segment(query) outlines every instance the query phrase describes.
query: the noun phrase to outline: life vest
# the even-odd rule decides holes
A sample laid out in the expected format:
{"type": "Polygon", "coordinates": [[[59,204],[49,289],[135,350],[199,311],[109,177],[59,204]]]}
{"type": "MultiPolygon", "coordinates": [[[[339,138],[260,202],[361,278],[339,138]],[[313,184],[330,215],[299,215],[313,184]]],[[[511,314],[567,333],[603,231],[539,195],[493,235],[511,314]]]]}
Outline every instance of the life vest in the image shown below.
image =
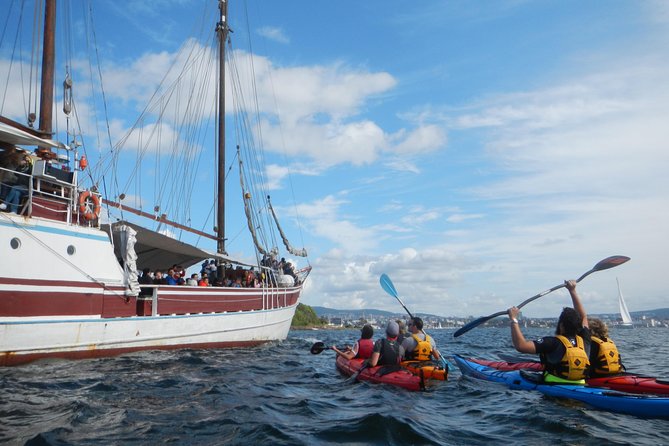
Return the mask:
{"type": "Polygon", "coordinates": [[[589,360],[584,348],[584,342],[581,336],[575,336],[577,346],[572,345],[571,341],[563,335],[557,335],[556,338],[560,340],[565,347],[565,351],[564,355],[558,364],[547,364],[546,368],[547,372],[560,378],[572,381],[576,381],[584,379],[588,368],[590,364],[589,360]]]}
{"type": "Polygon", "coordinates": [[[421,361],[426,361],[431,359],[431,354],[432,350],[431,345],[431,339],[426,333],[424,340],[417,336],[417,334],[412,334],[412,338],[416,341],[416,346],[412,352],[408,352],[408,359],[413,359],[421,361]]]}
{"type": "Polygon", "coordinates": [[[591,340],[598,345],[598,354],[596,358],[593,358],[591,366],[594,372],[601,375],[608,375],[620,373],[622,368],[621,362],[618,350],[614,343],[608,338],[601,339],[592,335],[591,340]]]}
{"type": "Polygon", "coordinates": [[[382,347],[380,351],[380,360],[378,365],[394,365],[400,363],[399,349],[399,345],[394,338],[393,340],[384,338],[381,339],[382,343],[382,347]]]}
{"type": "Polygon", "coordinates": [[[370,358],[373,352],[374,343],[372,339],[359,339],[358,342],[358,351],[355,357],[365,359],[370,358]]]}

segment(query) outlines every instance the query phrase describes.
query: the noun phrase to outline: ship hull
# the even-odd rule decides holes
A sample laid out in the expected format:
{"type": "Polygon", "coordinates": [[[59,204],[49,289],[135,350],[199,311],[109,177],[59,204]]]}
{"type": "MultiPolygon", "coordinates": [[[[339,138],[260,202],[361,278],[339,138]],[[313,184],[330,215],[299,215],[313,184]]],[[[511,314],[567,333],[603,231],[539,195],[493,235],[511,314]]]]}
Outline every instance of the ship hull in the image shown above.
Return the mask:
{"type": "Polygon", "coordinates": [[[133,296],[107,233],[97,228],[89,228],[33,218],[29,219],[5,214],[0,229],[0,238],[13,241],[0,247],[3,263],[0,273],[0,366],[18,365],[44,358],[82,359],[117,355],[128,352],[160,349],[245,347],[286,339],[299,299],[302,286],[245,288],[154,285],[143,285],[143,295],[133,296]]]}

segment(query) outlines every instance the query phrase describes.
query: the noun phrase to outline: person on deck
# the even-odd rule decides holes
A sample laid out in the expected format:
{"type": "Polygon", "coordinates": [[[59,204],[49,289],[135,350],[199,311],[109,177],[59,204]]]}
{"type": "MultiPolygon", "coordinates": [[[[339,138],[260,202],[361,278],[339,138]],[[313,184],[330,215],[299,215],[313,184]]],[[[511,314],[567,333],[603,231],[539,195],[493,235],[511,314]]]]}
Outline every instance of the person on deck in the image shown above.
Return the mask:
{"type": "Polygon", "coordinates": [[[8,209],[12,212],[18,214],[22,198],[28,192],[30,184],[32,171],[33,162],[29,153],[25,152],[24,153],[19,160],[19,164],[15,169],[14,180],[10,187],[5,199],[5,203],[0,203],[0,210],[4,210],[8,209]]]}
{"type": "Polygon", "coordinates": [[[573,303],[573,308],[565,307],[558,320],[555,336],[546,336],[534,341],[526,340],[520,329],[517,318],[520,310],[515,306],[508,309],[507,313],[511,321],[511,335],[513,344],[517,351],[524,353],[540,354],[540,358],[545,370],[544,377],[544,382],[569,383],[584,383],[588,372],[589,364],[588,356],[590,351],[591,337],[586,312],[576,291],[576,280],[565,281],[565,285],[569,292],[573,303]]]}
{"type": "MultiPolygon", "coordinates": [[[[154,284],[154,279],[149,268],[144,268],[141,277],[138,278],[138,284],[142,285],[154,284]]],[[[153,294],[153,289],[150,287],[140,287],[140,294],[146,296],[153,294]]]]}
{"type": "Polygon", "coordinates": [[[348,348],[344,351],[339,350],[335,345],[331,347],[337,354],[342,356],[349,360],[355,358],[367,359],[371,357],[374,347],[374,342],[372,339],[374,332],[373,327],[367,323],[361,330],[361,338],[357,341],[355,343],[352,348],[348,348]]]}
{"type": "Polygon", "coordinates": [[[399,345],[397,342],[397,337],[399,333],[399,325],[391,319],[386,326],[386,337],[380,339],[375,342],[373,352],[369,360],[368,365],[372,367],[379,365],[394,365],[400,362],[399,345]]]}
{"type": "Polygon", "coordinates": [[[405,338],[400,347],[400,353],[404,360],[411,360],[428,361],[433,357],[439,361],[441,356],[436,347],[434,340],[423,331],[423,322],[421,318],[417,317],[413,317],[409,322],[409,329],[410,335],[405,338]]]}
{"type": "Polygon", "coordinates": [[[608,327],[602,320],[595,318],[589,318],[588,322],[591,333],[591,348],[589,356],[590,364],[590,377],[599,377],[620,374],[625,370],[618,350],[616,346],[608,336],[608,327]]]}

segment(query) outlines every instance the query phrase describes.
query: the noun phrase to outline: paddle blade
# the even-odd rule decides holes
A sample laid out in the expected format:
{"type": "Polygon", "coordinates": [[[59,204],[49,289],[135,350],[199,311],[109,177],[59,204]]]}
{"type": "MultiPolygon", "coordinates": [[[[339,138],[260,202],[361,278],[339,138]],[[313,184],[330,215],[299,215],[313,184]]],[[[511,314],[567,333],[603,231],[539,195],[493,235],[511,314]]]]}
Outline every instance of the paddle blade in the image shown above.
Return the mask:
{"type": "Polygon", "coordinates": [[[453,336],[458,337],[467,332],[492,319],[508,313],[505,311],[501,311],[487,316],[478,318],[466,324],[455,332],[454,332],[453,336]]]}
{"type": "Polygon", "coordinates": [[[324,343],[319,341],[313,344],[310,350],[311,354],[320,354],[323,350],[327,349],[327,348],[324,343]]]}
{"type": "Polygon", "coordinates": [[[624,256],[612,256],[598,262],[593,268],[593,271],[599,271],[615,267],[620,265],[630,260],[630,257],[624,256]]]}
{"type": "Polygon", "coordinates": [[[475,328],[483,323],[487,320],[489,319],[485,318],[480,318],[466,324],[462,327],[454,332],[453,337],[458,337],[462,335],[475,328]]]}
{"type": "Polygon", "coordinates": [[[612,256],[602,260],[595,265],[591,270],[583,274],[576,282],[579,282],[592,273],[595,272],[612,268],[620,265],[630,260],[630,258],[626,256],[612,256]]]}
{"type": "Polygon", "coordinates": [[[388,275],[384,273],[380,276],[380,284],[383,289],[389,294],[397,298],[398,297],[398,293],[395,288],[394,285],[388,275]]]}

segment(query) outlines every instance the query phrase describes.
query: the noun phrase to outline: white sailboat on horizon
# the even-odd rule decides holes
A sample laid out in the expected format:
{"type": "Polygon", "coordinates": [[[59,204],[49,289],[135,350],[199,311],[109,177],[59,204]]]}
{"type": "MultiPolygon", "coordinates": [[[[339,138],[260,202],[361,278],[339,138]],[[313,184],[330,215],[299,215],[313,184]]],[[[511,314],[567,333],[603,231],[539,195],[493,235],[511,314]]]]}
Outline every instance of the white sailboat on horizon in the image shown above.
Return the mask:
{"type": "Polygon", "coordinates": [[[633,328],[633,322],[630,314],[622,294],[618,278],[616,278],[618,289],[618,294],[619,306],[622,322],[620,325],[622,327],[629,328],[633,328]]]}

